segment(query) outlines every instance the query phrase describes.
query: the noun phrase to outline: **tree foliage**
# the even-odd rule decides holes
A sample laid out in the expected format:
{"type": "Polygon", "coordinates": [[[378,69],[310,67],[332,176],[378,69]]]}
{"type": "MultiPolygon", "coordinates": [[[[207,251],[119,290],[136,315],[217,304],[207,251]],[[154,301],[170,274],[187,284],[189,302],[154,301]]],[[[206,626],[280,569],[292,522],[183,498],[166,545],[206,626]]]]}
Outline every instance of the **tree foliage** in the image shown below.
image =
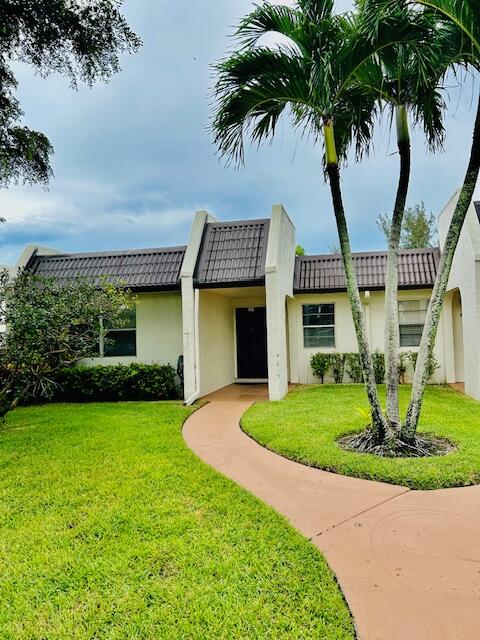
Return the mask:
{"type": "Polygon", "coordinates": [[[51,175],[50,157],[53,151],[51,143],[43,133],[32,130],[20,123],[23,113],[15,93],[17,86],[13,64],[20,62],[31,66],[43,77],[55,73],[66,75],[74,88],[80,80],[90,85],[97,80],[106,80],[119,69],[119,53],[136,51],[142,43],[128,25],[120,10],[121,0],[25,0],[20,1],[0,0],[0,186],[6,186],[11,183],[47,183],[51,175]]]}
{"type": "Polygon", "coordinates": [[[0,274],[0,325],[6,325],[6,331],[0,332],[0,418],[23,397],[50,398],[55,389],[54,375],[60,370],[74,365],[82,358],[97,355],[100,336],[109,323],[118,324],[121,320],[121,313],[135,304],[132,295],[119,286],[105,282],[97,285],[85,279],[68,282],[60,282],[54,279],[36,276],[24,271],[12,277],[6,270],[0,274]]]}
{"type": "MultiPolygon", "coordinates": [[[[432,212],[427,212],[423,200],[422,202],[406,209],[404,214],[400,240],[400,247],[404,249],[425,248],[435,246],[437,242],[436,221],[435,217],[432,212]]],[[[391,218],[386,214],[380,214],[377,219],[377,225],[388,241],[390,236],[391,218]]]]}

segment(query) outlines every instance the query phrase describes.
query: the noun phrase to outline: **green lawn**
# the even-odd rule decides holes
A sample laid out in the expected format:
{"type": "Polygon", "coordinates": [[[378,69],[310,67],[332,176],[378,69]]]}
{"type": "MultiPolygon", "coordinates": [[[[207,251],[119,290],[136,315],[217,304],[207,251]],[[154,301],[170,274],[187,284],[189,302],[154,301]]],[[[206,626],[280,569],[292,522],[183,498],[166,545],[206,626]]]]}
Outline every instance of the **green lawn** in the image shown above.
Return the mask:
{"type": "MultiPolygon", "coordinates": [[[[416,459],[392,459],[344,451],[335,442],[340,435],[361,430],[365,427],[368,406],[363,385],[319,385],[297,388],[290,392],[284,400],[254,405],[242,418],[242,428],[259,443],[287,457],[309,465],[346,475],[404,485],[415,489],[428,489],[480,484],[480,403],[468,398],[449,388],[432,386],[427,388],[421,420],[421,432],[443,436],[455,443],[459,449],[445,456],[416,459]]],[[[400,396],[404,411],[409,398],[410,387],[400,386],[400,396]]],[[[382,400],[385,394],[381,387],[382,400]]]]}
{"type": "Polygon", "coordinates": [[[199,461],[182,441],[181,425],[191,411],[176,403],[128,403],[120,404],[56,405],[16,409],[0,429],[0,638],[5,639],[183,639],[354,639],[353,622],[335,581],[320,554],[271,509],[199,461]]]}

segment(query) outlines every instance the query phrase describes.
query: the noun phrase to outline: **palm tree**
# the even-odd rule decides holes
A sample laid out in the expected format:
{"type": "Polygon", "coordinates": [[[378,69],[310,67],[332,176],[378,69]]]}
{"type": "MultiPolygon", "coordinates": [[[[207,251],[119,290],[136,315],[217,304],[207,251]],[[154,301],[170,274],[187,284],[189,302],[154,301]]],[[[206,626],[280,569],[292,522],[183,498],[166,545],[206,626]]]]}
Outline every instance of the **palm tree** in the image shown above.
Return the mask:
{"type": "MultiPolygon", "coordinates": [[[[433,353],[439,322],[454,256],[466,216],[472,200],[480,169],[480,96],[479,96],[469,161],[458,201],[449,226],[438,269],[437,275],[427,313],[416,364],[411,396],[401,437],[407,440],[413,440],[417,431],[428,374],[428,363],[433,353]]],[[[477,71],[480,69],[480,2],[476,0],[376,0],[376,20],[381,20],[381,10],[391,11],[393,7],[403,7],[407,4],[426,8],[440,24],[453,26],[456,33],[460,32],[462,36],[457,56],[452,61],[452,65],[462,63],[477,71]]]]}
{"type": "Polygon", "coordinates": [[[356,74],[364,86],[370,86],[380,92],[383,100],[392,109],[396,124],[397,144],[400,161],[399,181],[388,238],[385,302],[385,355],[387,394],[386,417],[391,428],[398,436],[401,431],[401,425],[398,395],[399,371],[398,271],[400,239],[411,171],[410,121],[423,127],[428,147],[433,151],[442,146],[444,138],[443,114],[446,107],[442,96],[443,80],[452,60],[458,55],[458,31],[448,25],[439,24],[435,17],[427,12],[412,11],[406,3],[395,3],[384,7],[380,19],[375,11],[378,3],[374,0],[358,0],[356,4],[359,14],[357,21],[361,26],[365,37],[375,40],[378,25],[386,22],[394,29],[401,23],[414,23],[423,25],[430,38],[428,47],[417,47],[417,43],[397,42],[377,52],[375,65],[364,64],[356,74]]]}
{"type": "Polygon", "coordinates": [[[355,145],[358,156],[368,150],[377,108],[377,97],[355,80],[354,72],[370,56],[373,49],[372,44],[355,42],[350,22],[346,17],[333,14],[333,1],[298,0],[295,8],[264,3],[243,19],[236,34],[240,49],[216,65],[218,76],[215,88],[216,110],[213,125],[214,139],[221,153],[241,163],[244,159],[244,135],[248,135],[251,141],[259,143],[273,136],[280,117],[288,107],[295,127],[311,134],[315,141],[323,140],[325,172],[329,180],[348,293],[374,429],[383,439],[388,433],[388,426],[383,415],[376,388],[373,365],[368,343],[341,192],[339,163],[344,158],[351,144],[355,145]],[[274,49],[259,45],[258,40],[266,34],[273,32],[287,38],[287,42],[274,49]]]}
{"type": "MultiPolygon", "coordinates": [[[[409,149],[407,108],[411,109],[415,119],[421,120],[435,142],[442,136],[441,113],[443,105],[437,93],[424,84],[423,89],[432,99],[428,120],[422,112],[423,99],[414,101],[412,81],[409,95],[405,89],[399,92],[400,74],[393,72],[398,51],[394,46],[398,41],[426,51],[434,34],[423,22],[416,19],[418,12],[410,12],[411,22],[391,18],[376,26],[374,39],[366,38],[349,15],[333,15],[333,1],[298,0],[295,8],[265,4],[258,7],[241,22],[236,34],[239,49],[217,65],[218,78],[215,86],[216,110],[213,127],[215,141],[222,154],[240,163],[244,162],[244,137],[259,144],[274,135],[278,121],[288,107],[295,127],[311,134],[315,141],[323,141],[325,169],[329,182],[344,268],[347,288],[372,418],[371,432],[376,440],[393,440],[397,434],[392,425],[399,425],[395,414],[386,420],[379,403],[365,328],[358,286],[354,269],[340,182],[340,163],[345,157],[350,146],[354,144],[358,158],[369,149],[375,119],[384,100],[395,106],[398,116],[402,162],[401,182],[397,199],[396,213],[401,225],[409,173],[409,149]],[[287,40],[274,49],[259,44],[259,39],[272,31],[287,40]]],[[[410,78],[417,77],[413,72],[417,67],[409,62],[410,78]]],[[[389,286],[396,293],[396,286],[392,275],[389,286]]],[[[408,55],[413,56],[413,47],[408,55]]]]}

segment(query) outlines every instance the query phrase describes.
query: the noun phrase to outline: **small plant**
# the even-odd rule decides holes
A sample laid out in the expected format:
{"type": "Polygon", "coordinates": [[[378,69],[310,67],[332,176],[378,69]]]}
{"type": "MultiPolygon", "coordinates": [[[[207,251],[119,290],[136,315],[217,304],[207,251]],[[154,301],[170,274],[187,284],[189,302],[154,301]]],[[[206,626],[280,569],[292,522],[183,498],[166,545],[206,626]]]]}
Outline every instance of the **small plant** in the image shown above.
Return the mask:
{"type": "Polygon", "coordinates": [[[360,383],[363,381],[363,377],[361,364],[360,357],[359,353],[345,353],[346,358],[347,372],[349,376],[354,383],[360,383]]]}
{"type": "Polygon", "coordinates": [[[317,353],[312,356],[310,362],[314,374],[320,379],[322,384],[324,383],[324,378],[329,369],[331,365],[331,354],[317,353]]]}
{"type": "Polygon", "coordinates": [[[340,384],[343,382],[344,372],[345,368],[346,354],[342,353],[334,353],[330,355],[330,363],[335,384],[340,384]]]}
{"type": "Polygon", "coordinates": [[[427,380],[429,381],[433,377],[435,373],[440,367],[440,366],[434,354],[432,353],[429,357],[427,363],[427,380]]]}
{"type": "Polygon", "coordinates": [[[377,350],[374,352],[372,357],[374,370],[375,380],[377,384],[383,384],[385,379],[385,355],[377,350]]]}
{"type": "Polygon", "coordinates": [[[406,384],[406,375],[408,367],[409,356],[409,352],[402,352],[399,354],[398,369],[398,376],[400,384],[406,384]]]}
{"type": "Polygon", "coordinates": [[[408,353],[408,356],[409,358],[414,373],[415,371],[418,355],[418,352],[414,351],[408,353]]]}
{"type": "MultiPolygon", "coordinates": [[[[428,357],[426,369],[427,373],[427,382],[431,380],[435,373],[440,367],[440,366],[434,354],[433,353],[428,357]]],[[[414,352],[412,351],[407,354],[410,360],[414,372],[416,365],[418,356],[418,352],[414,352]]]]}

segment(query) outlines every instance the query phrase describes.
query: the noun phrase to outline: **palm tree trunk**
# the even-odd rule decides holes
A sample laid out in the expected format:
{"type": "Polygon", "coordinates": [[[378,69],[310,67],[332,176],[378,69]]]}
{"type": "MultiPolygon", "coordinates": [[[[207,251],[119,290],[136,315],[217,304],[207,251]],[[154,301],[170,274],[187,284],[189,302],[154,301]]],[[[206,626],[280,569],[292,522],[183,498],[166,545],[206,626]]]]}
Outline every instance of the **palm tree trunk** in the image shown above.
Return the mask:
{"type": "Polygon", "coordinates": [[[458,202],[451,220],[440,261],[438,271],[427,314],[417,359],[411,397],[403,430],[404,439],[413,439],[417,430],[428,372],[427,365],[433,351],[441,312],[455,252],[465,219],[472,200],[480,169],[480,96],[474,129],[470,160],[458,202]]]}
{"type": "Polygon", "coordinates": [[[410,139],[408,123],[408,115],[405,106],[399,105],[396,109],[397,131],[397,141],[400,158],[400,174],[395,203],[390,229],[387,260],[385,302],[385,360],[387,395],[386,415],[389,426],[396,434],[400,434],[401,426],[398,395],[399,324],[398,319],[398,257],[402,224],[409,184],[411,161],[410,139]]]}
{"type": "Polygon", "coordinates": [[[329,179],[333,205],[345,273],[346,284],[359,351],[366,390],[370,405],[372,421],[372,426],[379,440],[383,441],[391,434],[382,411],[378,396],[375,380],[373,364],[369,348],[363,315],[359,290],[355,273],[346,219],[343,204],[340,181],[340,176],[336,151],[333,124],[331,118],[324,118],[325,149],[327,172],[329,179]]]}

